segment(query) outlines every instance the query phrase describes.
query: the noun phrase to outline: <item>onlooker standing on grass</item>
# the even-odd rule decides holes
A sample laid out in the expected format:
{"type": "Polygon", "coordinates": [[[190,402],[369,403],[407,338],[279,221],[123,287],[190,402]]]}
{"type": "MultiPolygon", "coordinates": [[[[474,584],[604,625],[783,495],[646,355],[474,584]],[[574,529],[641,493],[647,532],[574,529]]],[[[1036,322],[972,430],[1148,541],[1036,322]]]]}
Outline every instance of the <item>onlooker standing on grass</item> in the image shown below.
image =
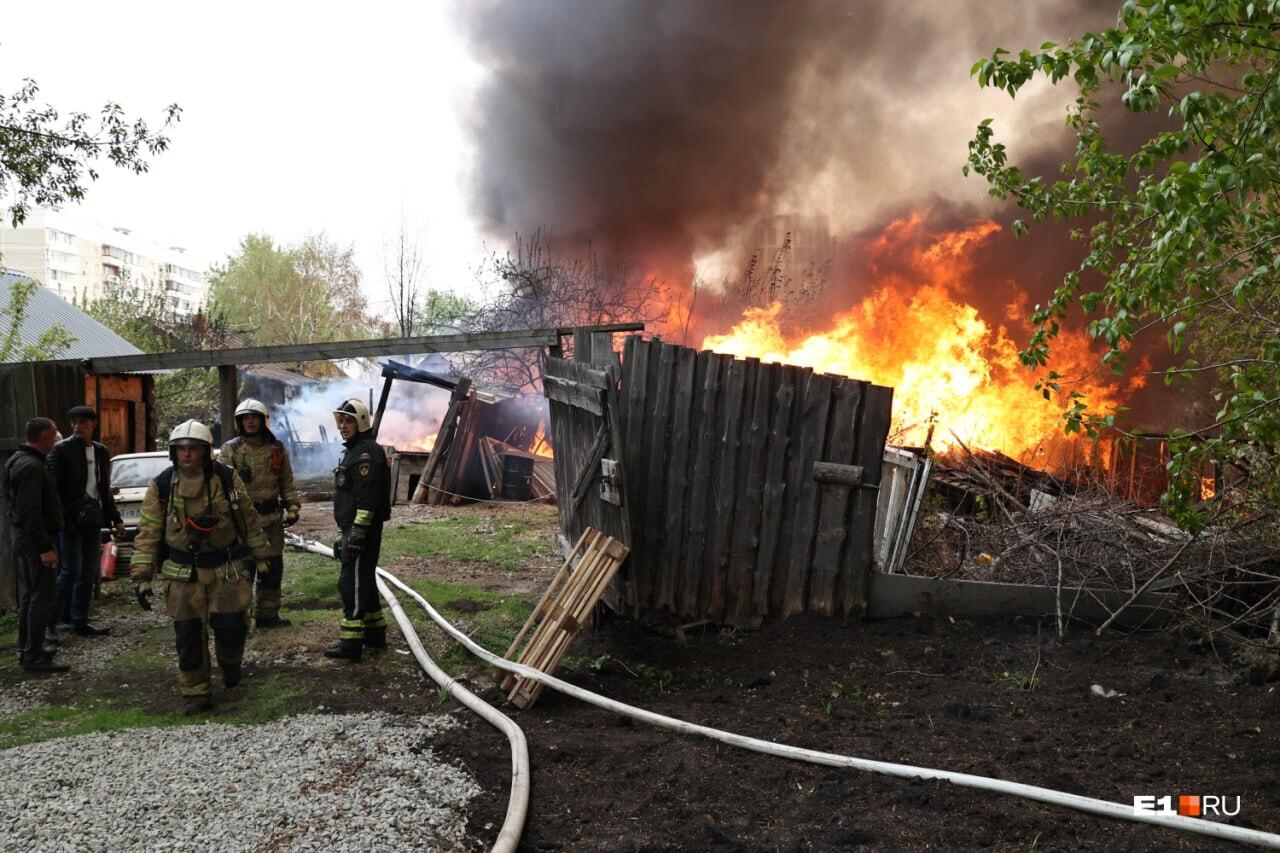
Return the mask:
{"type": "Polygon", "coordinates": [[[63,530],[58,536],[61,567],[57,580],[57,605],[49,624],[50,636],[59,618],[70,623],[76,635],[92,637],[108,634],[110,630],[96,628],[89,624],[89,612],[99,566],[102,528],[109,524],[115,527],[117,535],[123,536],[125,527],[114,502],[110,486],[110,461],[107,447],[93,439],[98,417],[90,406],[74,406],[68,413],[72,426],[72,435],[56,444],[47,459],[57,486],[64,516],[63,530]]]}
{"type": "Polygon", "coordinates": [[[57,565],[56,540],[63,523],[63,515],[58,498],[56,485],[47,465],[47,456],[55,444],[56,428],[52,420],[36,417],[26,424],[26,441],[5,464],[5,478],[18,585],[19,624],[18,643],[22,669],[33,672],[66,672],[70,667],[53,662],[54,651],[45,648],[45,630],[55,600],[57,565]]]}

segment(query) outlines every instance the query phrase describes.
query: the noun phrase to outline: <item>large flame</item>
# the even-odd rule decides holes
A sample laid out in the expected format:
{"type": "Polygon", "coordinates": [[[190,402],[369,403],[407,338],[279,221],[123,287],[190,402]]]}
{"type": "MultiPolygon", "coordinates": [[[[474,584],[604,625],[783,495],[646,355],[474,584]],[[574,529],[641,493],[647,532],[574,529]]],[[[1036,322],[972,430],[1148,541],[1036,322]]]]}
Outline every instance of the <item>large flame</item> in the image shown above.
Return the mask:
{"type": "Polygon", "coordinates": [[[437,437],[435,432],[431,432],[416,437],[404,440],[395,444],[396,449],[401,452],[422,453],[430,452],[433,448],[437,437]]]}
{"type": "MultiPolygon", "coordinates": [[[[892,271],[877,276],[872,294],[835,318],[827,329],[784,332],[782,303],[747,310],[728,334],[706,336],[703,349],[807,367],[894,387],[893,443],[920,446],[931,440],[933,448],[946,451],[960,443],[996,450],[1030,463],[1049,464],[1048,447],[1061,443],[1061,400],[1047,401],[1034,387],[1034,376],[1019,362],[1018,347],[1005,326],[993,324],[963,298],[977,283],[970,281],[972,251],[1002,229],[993,221],[984,222],[925,243],[908,239],[922,223],[922,217],[915,215],[892,222],[869,247],[872,270],[880,269],[876,255],[893,256],[892,271]]],[[[1054,345],[1052,368],[1062,375],[1078,377],[1069,389],[1081,393],[1090,407],[1105,410],[1119,403],[1120,390],[1096,374],[1097,358],[1083,334],[1063,334],[1054,345]]],[[[1025,306],[1011,305],[1006,312],[1009,318],[1025,316],[1025,306]]]]}

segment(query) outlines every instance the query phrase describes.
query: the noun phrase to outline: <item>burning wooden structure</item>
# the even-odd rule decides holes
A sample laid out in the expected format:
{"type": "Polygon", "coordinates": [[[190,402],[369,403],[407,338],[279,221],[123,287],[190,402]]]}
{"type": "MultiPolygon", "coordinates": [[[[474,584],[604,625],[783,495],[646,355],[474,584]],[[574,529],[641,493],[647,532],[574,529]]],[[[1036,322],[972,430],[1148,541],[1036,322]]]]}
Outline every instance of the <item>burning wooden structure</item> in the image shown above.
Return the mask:
{"type": "Polygon", "coordinates": [[[535,445],[545,419],[544,407],[539,396],[476,387],[468,378],[445,375],[389,360],[382,367],[384,386],[374,417],[374,435],[378,432],[394,380],[424,383],[450,392],[450,402],[436,434],[423,448],[398,449],[393,467],[395,495],[421,503],[457,503],[471,499],[495,499],[530,500],[554,495],[554,482],[547,488],[546,479],[533,476],[541,458],[529,452],[535,445]]]}
{"type": "Polygon", "coordinates": [[[806,369],[704,352],[633,336],[626,339],[620,368],[612,351],[597,347],[594,365],[550,359],[546,380],[561,497],[561,531],[573,542],[588,525],[629,543],[633,551],[605,601],[628,615],[662,610],[687,621],[706,619],[725,625],[756,627],[766,619],[805,611],[859,613],[865,609],[881,468],[890,418],[892,389],[806,369]],[[590,488],[599,479],[599,493],[588,499],[590,488]]]}

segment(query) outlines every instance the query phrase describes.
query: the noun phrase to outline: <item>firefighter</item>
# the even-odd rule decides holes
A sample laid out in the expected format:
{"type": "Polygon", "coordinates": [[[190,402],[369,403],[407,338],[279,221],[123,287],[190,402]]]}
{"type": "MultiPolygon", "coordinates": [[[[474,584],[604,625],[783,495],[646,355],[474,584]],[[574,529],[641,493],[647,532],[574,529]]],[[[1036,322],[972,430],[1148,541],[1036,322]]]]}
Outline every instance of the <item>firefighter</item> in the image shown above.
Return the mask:
{"type": "Polygon", "coordinates": [[[216,654],[226,688],[235,688],[241,681],[241,664],[248,627],[247,610],[251,599],[248,564],[256,561],[259,573],[267,573],[270,548],[249,495],[234,470],[212,459],[212,435],[208,427],[192,419],[175,427],[168,440],[172,465],[150,482],[143,502],[131,566],[131,578],[135,581],[139,606],[151,610],[152,579],[158,570],[165,588],[167,614],[174,622],[180,689],[185,700],[184,713],[197,714],[212,707],[208,634],[212,627],[216,654]]]}
{"type": "Polygon", "coordinates": [[[250,569],[249,581],[251,588],[256,583],[255,623],[258,630],[288,626],[290,621],[279,616],[283,573],[284,528],[298,522],[301,504],[295,489],[291,462],[283,444],[274,435],[268,425],[268,411],[265,405],[254,399],[244,399],[234,413],[239,435],[224,443],[219,450],[219,460],[236,471],[254,504],[270,547],[269,570],[262,575],[250,569]]]}
{"type": "Polygon", "coordinates": [[[334,519],[341,532],[333,553],[342,562],[338,584],[344,611],[337,644],[325,652],[326,657],[358,661],[364,648],[386,648],[386,624],[375,582],[384,522],[390,517],[389,470],[385,453],[373,438],[369,408],[358,399],[349,399],[333,412],[337,427],[344,440],[345,452],[335,472],[334,519]]]}

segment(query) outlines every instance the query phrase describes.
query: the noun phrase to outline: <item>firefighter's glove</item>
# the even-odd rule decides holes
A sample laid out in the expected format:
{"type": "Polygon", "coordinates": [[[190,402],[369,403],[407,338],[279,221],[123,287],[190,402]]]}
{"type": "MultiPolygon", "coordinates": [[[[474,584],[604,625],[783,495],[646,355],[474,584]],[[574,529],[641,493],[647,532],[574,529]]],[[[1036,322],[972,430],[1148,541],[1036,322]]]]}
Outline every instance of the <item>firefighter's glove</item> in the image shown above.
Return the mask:
{"type": "Polygon", "coordinates": [[[343,539],[340,535],[334,542],[332,547],[334,559],[341,560],[343,556],[343,539]]]}
{"type": "Polygon", "coordinates": [[[346,555],[354,558],[359,556],[365,548],[366,528],[357,525],[353,525],[348,533],[345,545],[346,555]]]}
{"type": "Polygon", "coordinates": [[[141,581],[136,584],[136,595],[138,603],[141,609],[148,611],[152,609],[151,601],[153,596],[152,585],[150,581],[141,581]]]}
{"type": "Polygon", "coordinates": [[[255,566],[256,573],[260,577],[270,571],[270,563],[266,560],[261,559],[256,561],[255,566]]]}
{"type": "Polygon", "coordinates": [[[300,511],[299,507],[290,505],[286,510],[282,526],[289,527],[297,523],[299,519],[300,511]]]}

